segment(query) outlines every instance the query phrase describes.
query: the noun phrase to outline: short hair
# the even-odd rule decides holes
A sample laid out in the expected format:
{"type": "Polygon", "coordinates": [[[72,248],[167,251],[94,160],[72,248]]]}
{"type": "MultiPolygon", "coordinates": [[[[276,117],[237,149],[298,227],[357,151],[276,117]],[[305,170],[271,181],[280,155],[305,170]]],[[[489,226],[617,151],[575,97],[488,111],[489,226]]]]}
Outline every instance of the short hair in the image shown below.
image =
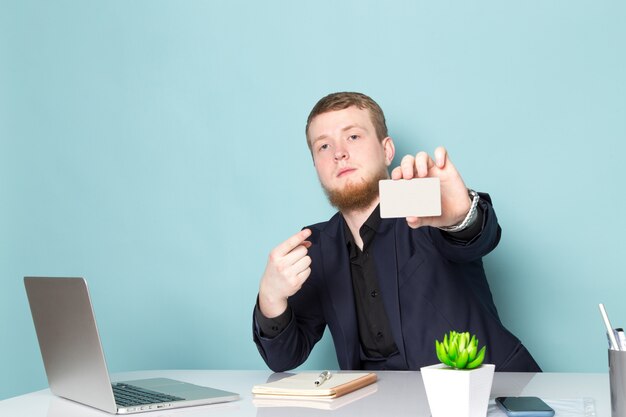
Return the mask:
{"type": "Polygon", "coordinates": [[[329,94],[318,101],[311,111],[308,117],[305,132],[307,139],[307,144],[311,149],[311,143],[308,136],[310,124],[315,117],[321,114],[333,111],[342,110],[354,106],[360,109],[368,109],[371,120],[374,126],[376,135],[381,143],[384,138],[388,136],[388,132],[383,111],[379,105],[372,99],[368,96],[364,94],[356,92],[338,92],[329,94]]]}

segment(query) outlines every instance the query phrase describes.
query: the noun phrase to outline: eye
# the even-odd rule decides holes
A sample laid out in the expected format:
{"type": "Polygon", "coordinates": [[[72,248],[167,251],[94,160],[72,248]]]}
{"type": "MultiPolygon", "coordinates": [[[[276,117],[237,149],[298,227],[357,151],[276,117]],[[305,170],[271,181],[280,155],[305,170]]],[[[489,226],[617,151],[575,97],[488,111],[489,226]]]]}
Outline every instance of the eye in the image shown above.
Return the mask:
{"type": "Polygon", "coordinates": [[[350,135],[348,139],[349,140],[356,140],[360,137],[358,135],[354,134],[352,135],[350,135]]]}
{"type": "Polygon", "coordinates": [[[323,151],[328,149],[329,147],[329,145],[327,144],[323,144],[318,147],[318,151],[323,151]]]}

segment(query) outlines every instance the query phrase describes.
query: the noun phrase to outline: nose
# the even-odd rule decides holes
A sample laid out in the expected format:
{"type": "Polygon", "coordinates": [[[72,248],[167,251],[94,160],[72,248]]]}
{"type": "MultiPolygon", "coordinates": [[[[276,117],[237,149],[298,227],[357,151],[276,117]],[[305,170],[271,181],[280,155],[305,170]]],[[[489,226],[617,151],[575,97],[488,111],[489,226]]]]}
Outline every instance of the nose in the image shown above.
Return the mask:
{"type": "Polygon", "coordinates": [[[349,158],[348,157],[348,154],[346,150],[342,147],[341,148],[337,148],[334,154],[334,158],[337,162],[338,161],[349,158]]]}

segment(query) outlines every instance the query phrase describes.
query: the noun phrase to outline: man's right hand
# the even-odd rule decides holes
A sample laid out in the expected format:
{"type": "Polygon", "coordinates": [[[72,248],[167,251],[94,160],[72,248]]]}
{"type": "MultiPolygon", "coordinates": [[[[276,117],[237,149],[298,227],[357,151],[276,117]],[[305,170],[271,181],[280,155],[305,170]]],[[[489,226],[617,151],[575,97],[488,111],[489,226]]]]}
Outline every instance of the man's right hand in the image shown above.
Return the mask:
{"type": "Polygon", "coordinates": [[[287,299],[298,291],[311,273],[311,258],[307,255],[311,242],[306,240],[311,234],[311,229],[304,229],[286,240],[271,251],[268,260],[265,271],[260,283],[259,296],[259,307],[262,314],[269,318],[277,317],[287,309],[287,299]]]}

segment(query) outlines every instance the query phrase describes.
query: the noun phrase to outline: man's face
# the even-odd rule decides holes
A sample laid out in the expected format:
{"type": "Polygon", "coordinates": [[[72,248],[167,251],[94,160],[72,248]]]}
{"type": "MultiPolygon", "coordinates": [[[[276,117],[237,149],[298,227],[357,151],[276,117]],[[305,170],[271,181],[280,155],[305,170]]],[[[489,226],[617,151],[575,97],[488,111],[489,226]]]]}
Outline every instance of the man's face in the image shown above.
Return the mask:
{"type": "Polygon", "coordinates": [[[315,117],[309,125],[308,137],[310,141],[314,164],[321,184],[328,196],[331,203],[342,211],[365,209],[378,197],[378,180],[388,178],[387,168],[394,157],[394,146],[390,137],[384,138],[381,142],[378,138],[368,110],[350,107],[345,109],[321,114],[315,117]]]}

